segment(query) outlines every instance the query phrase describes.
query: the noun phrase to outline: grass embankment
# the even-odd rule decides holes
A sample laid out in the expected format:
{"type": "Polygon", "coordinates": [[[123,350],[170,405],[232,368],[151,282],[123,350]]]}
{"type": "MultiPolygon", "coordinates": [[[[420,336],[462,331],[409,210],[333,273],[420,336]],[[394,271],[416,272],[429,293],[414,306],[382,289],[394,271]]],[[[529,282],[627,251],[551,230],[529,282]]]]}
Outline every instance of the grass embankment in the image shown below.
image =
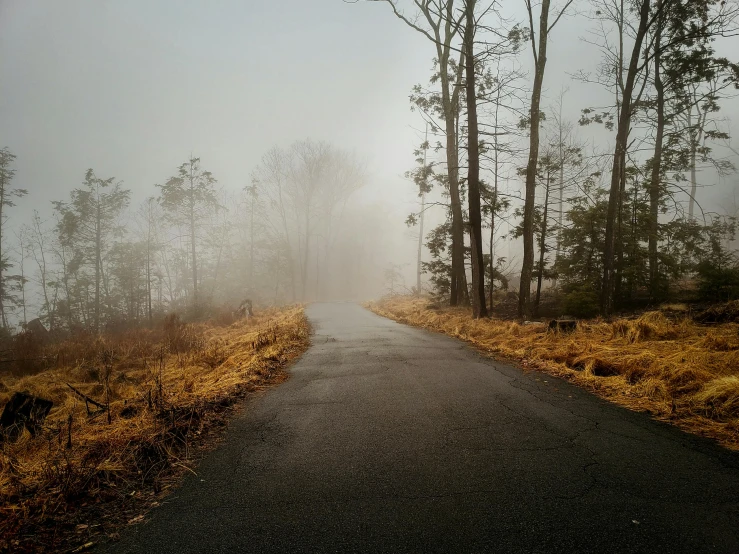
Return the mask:
{"type": "Polygon", "coordinates": [[[684,314],[677,315],[660,312],[648,312],[635,319],[619,319],[609,323],[601,320],[579,321],[575,332],[568,334],[552,333],[543,325],[522,325],[516,322],[492,319],[473,320],[466,309],[439,308],[427,299],[408,297],[391,297],[369,305],[373,312],[400,322],[440,332],[466,341],[486,352],[517,360],[526,368],[537,369],[566,379],[630,409],[649,412],[658,419],[671,422],[688,431],[712,437],[728,448],[739,450],[739,323],[727,323],[707,326],[696,323],[684,314]]]}
{"type": "Polygon", "coordinates": [[[19,440],[0,444],[0,552],[49,551],[97,542],[99,535],[112,534],[118,524],[139,521],[147,507],[155,506],[177,475],[187,471],[198,446],[202,446],[225,421],[230,407],[245,394],[286,378],[280,369],[303,352],[308,344],[308,326],[301,307],[259,312],[249,320],[204,324],[183,324],[171,316],[160,329],[131,331],[114,337],[80,336],[50,347],[46,354],[57,361],[56,366],[35,375],[18,378],[0,376],[0,407],[14,391],[26,391],[55,402],[42,430],[33,437],[26,430],[19,440]],[[97,411],[65,384],[67,383],[102,404],[109,404],[109,411],[97,411]]]}

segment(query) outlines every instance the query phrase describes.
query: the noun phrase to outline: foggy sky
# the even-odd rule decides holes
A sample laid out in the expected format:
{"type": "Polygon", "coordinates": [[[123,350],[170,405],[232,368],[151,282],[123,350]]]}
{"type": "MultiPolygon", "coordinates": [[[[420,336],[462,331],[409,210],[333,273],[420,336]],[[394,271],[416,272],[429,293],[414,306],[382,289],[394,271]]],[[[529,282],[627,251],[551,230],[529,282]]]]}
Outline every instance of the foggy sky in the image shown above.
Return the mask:
{"type": "MultiPolygon", "coordinates": [[[[412,152],[422,138],[420,115],[410,112],[408,98],[412,85],[428,81],[434,52],[432,44],[397,20],[385,3],[346,3],[341,0],[219,1],[0,0],[0,147],[7,146],[18,156],[16,185],[30,190],[10,217],[19,222],[35,208],[50,214],[50,200],[68,198],[69,190],[81,184],[88,166],[103,178],[114,176],[134,191],[132,207],[157,192],[152,185],[164,182],[192,151],[225,189],[238,190],[249,183],[249,174],[267,149],[308,137],[327,141],[362,155],[367,161],[371,178],[361,197],[371,204],[380,203],[398,219],[398,246],[403,258],[413,253],[413,234],[401,225],[407,214],[415,209],[415,190],[401,175],[415,164],[412,152]]],[[[551,103],[564,85],[570,88],[565,100],[566,116],[577,121],[580,108],[608,102],[609,97],[595,86],[573,82],[567,73],[595,69],[600,56],[596,49],[580,41],[590,23],[581,14],[561,20],[551,39],[543,105],[551,103]]],[[[523,0],[503,3],[515,19],[524,21],[523,0]]],[[[526,48],[519,59],[525,68],[530,66],[530,51],[526,48]]],[[[724,106],[724,116],[737,114],[737,102],[724,106]]],[[[588,128],[581,131],[586,141],[599,131],[588,128]]],[[[720,199],[721,190],[704,193],[720,199]]]]}

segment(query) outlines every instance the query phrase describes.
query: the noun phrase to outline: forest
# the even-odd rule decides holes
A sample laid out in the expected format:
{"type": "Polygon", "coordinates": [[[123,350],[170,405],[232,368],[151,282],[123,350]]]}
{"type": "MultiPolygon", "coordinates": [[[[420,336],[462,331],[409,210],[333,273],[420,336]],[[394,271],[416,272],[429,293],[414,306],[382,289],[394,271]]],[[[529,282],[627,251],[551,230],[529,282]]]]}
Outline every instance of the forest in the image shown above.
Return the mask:
{"type": "MultiPolygon", "coordinates": [[[[53,216],[45,221],[36,210],[30,222],[11,228],[7,223],[16,199],[29,193],[15,185],[14,155],[7,147],[0,151],[0,215],[2,238],[0,293],[0,313],[6,337],[14,328],[21,330],[35,318],[53,335],[78,331],[113,332],[159,322],[166,313],[178,312],[190,320],[201,319],[228,304],[233,309],[245,298],[262,305],[280,305],[351,292],[346,289],[331,293],[332,255],[339,257],[349,250],[362,248],[362,236],[335,232],[352,210],[346,206],[351,194],[363,185],[366,170],[360,158],[324,142],[304,140],[285,148],[270,149],[252,173],[250,184],[237,193],[225,192],[197,157],[189,156],[170,176],[151,186],[151,196],[137,206],[131,206],[131,191],[113,177],[100,177],[92,169],[82,172],[83,182],[66,197],[53,201],[53,216]]],[[[347,269],[349,287],[361,283],[362,257],[347,269]]]]}
{"type": "Polygon", "coordinates": [[[701,197],[705,187],[722,178],[734,181],[736,168],[731,159],[730,122],[721,116],[721,106],[736,96],[739,65],[722,54],[737,31],[737,3],[719,1],[607,0],[525,3],[527,20],[517,21],[502,2],[414,0],[412,6],[385,0],[393,14],[410,29],[424,36],[435,64],[428,82],[412,88],[411,106],[426,122],[426,135],[416,151],[418,165],[408,173],[418,188],[422,208],[409,215],[408,224],[422,227],[427,195],[438,189],[448,217],[419,240],[418,270],[428,275],[433,292],[450,305],[470,305],[474,317],[484,317],[501,302],[502,313],[529,319],[542,315],[605,316],[674,301],[711,302],[731,300],[739,296],[739,274],[735,238],[737,203],[728,195],[722,211],[704,209],[701,197]],[[568,91],[564,87],[551,105],[543,105],[549,41],[568,40],[557,33],[563,19],[576,15],[588,17],[590,28],[582,40],[601,54],[598,69],[572,68],[571,79],[597,88],[607,101],[597,105],[581,105],[579,121],[568,120],[561,109],[568,91]],[[501,242],[519,240],[523,251],[516,261],[499,254],[501,242]],[[582,127],[599,127],[606,139],[598,144],[582,138],[582,127]],[[421,245],[425,241],[431,260],[421,261],[421,245]],[[522,182],[522,191],[511,185],[511,174],[522,182]],[[534,68],[529,74],[521,69],[523,62],[534,68]]]}

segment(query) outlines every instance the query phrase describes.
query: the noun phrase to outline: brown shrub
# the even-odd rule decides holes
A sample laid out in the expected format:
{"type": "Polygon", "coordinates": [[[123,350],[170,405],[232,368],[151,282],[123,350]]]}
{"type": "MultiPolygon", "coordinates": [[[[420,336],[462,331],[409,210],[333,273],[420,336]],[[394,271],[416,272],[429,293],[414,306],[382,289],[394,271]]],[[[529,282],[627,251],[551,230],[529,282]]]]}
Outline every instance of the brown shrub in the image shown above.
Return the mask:
{"type": "Polygon", "coordinates": [[[730,322],[739,323],[739,299],[713,306],[697,314],[694,318],[697,322],[704,323],[728,323],[730,322]]]}
{"type": "Polygon", "coordinates": [[[0,451],[0,545],[11,538],[20,540],[18,549],[45,550],[63,527],[67,509],[82,502],[92,504],[123,497],[128,490],[160,489],[163,478],[171,472],[173,461],[182,466],[188,459],[190,444],[204,429],[221,421],[224,412],[239,396],[280,375],[274,371],[298,355],[308,345],[308,328],[301,306],[282,310],[268,310],[227,327],[203,323],[185,325],[175,316],[159,329],[126,331],[117,336],[100,336],[78,333],[52,348],[59,362],[47,370],[35,375],[3,379],[7,389],[0,390],[0,407],[14,390],[22,390],[54,401],[43,432],[32,438],[26,432],[17,442],[5,443],[0,451]],[[109,395],[111,419],[98,413],[88,415],[85,402],[64,384],[70,383],[81,392],[103,403],[109,395]],[[39,519],[53,512],[56,523],[50,526],[38,526],[39,519]],[[21,529],[34,524],[35,533],[19,535],[21,529]],[[69,431],[72,439],[72,449],[65,448],[69,431]]]}
{"type": "Polygon", "coordinates": [[[734,375],[717,378],[709,381],[693,396],[693,401],[695,409],[703,412],[709,417],[722,420],[739,418],[739,376],[734,375]]]}
{"type": "Polygon", "coordinates": [[[37,372],[47,367],[47,360],[44,354],[44,339],[39,334],[28,331],[23,331],[13,336],[11,349],[14,369],[16,373],[24,375],[37,372]]]}

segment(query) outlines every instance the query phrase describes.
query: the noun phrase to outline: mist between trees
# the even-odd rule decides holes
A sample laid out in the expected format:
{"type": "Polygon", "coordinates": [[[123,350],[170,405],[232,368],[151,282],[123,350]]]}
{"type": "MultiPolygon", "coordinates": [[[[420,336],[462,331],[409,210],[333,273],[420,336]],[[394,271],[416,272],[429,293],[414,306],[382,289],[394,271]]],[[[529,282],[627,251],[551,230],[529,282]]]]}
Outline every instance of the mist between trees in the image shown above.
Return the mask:
{"type": "Polygon", "coordinates": [[[146,201],[134,204],[128,188],[112,176],[80,168],[81,185],[54,200],[52,217],[37,212],[29,221],[8,220],[18,197],[35,193],[19,187],[12,148],[0,151],[0,320],[6,330],[38,317],[50,330],[102,329],[146,323],[169,310],[195,317],[248,298],[262,304],[373,297],[384,291],[407,292],[405,268],[418,267],[415,292],[430,291],[451,305],[469,305],[477,318],[495,312],[524,318],[565,313],[578,316],[604,315],[672,300],[717,301],[739,297],[735,218],[739,212],[736,185],[712,195],[725,199],[715,212],[707,207],[707,186],[737,182],[729,122],[722,109],[736,100],[739,66],[722,52],[733,56],[739,35],[739,0],[516,0],[372,0],[352,2],[359,18],[363,9],[382,10],[427,49],[431,70],[428,80],[410,89],[410,107],[422,123],[415,164],[406,175],[421,197],[406,222],[418,231],[418,256],[397,259],[406,238],[387,222],[388,207],[402,204],[400,192],[379,209],[360,198],[369,171],[362,158],[329,143],[306,140],[268,150],[259,163],[244,169],[242,187],[222,186],[207,159],[184,155],[180,167],[163,168],[146,201]],[[550,85],[558,44],[574,42],[600,56],[596,67],[578,67],[578,59],[567,60],[568,74],[557,81],[594,91],[587,99],[550,85]],[[567,22],[578,22],[579,37],[565,32],[567,22]]]}
{"type": "Polygon", "coordinates": [[[2,219],[0,312],[5,333],[37,317],[51,332],[85,330],[96,332],[148,324],[168,312],[177,312],[191,319],[207,316],[217,309],[235,309],[242,300],[268,305],[338,298],[365,298],[374,294],[372,283],[382,283],[382,268],[374,259],[381,232],[372,211],[352,203],[352,197],[366,182],[366,166],[359,157],[325,142],[301,140],[286,148],[271,148],[251,173],[250,183],[237,192],[221,189],[217,177],[193,154],[160,183],[151,185],[151,196],[138,206],[131,206],[131,191],[113,177],[98,176],[92,168],[81,174],[85,180],[66,197],[53,201],[53,217],[45,221],[36,210],[31,220],[11,229],[6,223],[15,198],[29,193],[15,186],[14,154],[7,148],[0,151],[0,215],[2,219]]]}
{"type": "Polygon", "coordinates": [[[431,258],[418,264],[429,277],[429,290],[451,305],[469,304],[476,318],[495,308],[522,318],[565,313],[588,317],[677,299],[689,301],[720,301],[739,297],[739,267],[734,239],[737,204],[730,195],[720,214],[702,208],[701,189],[737,172],[730,158],[718,152],[731,151],[728,121],[721,117],[721,107],[735,96],[739,78],[739,66],[718,52],[736,52],[739,6],[736,1],[696,0],[543,0],[539,3],[468,0],[372,0],[425,39],[433,67],[428,83],[415,86],[410,105],[425,120],[429,135],[417,149],[417,167],[408,173],[419,189],[423,207],[409,216],[409,225],[421,225],[430,206],[443,206],[447,219],[422,236],[431,258]],[[580,120],[568,121],[562,104],[582,102],[562,89],[554,102],[543,104],[551,43],[577,40],[602,55],[597,69],[572,67],[571,81],[590,86],[604,101],[596,105],[579,105],[580,120]],[[562,36],[557,32],[568,17],[584,21],[582,37],[562,36]],[[504,255],[511,240],[522,241],[523,254],[504,255]],[[585,138],[583,126],[600,138],[596,141],[585,138]]]}

